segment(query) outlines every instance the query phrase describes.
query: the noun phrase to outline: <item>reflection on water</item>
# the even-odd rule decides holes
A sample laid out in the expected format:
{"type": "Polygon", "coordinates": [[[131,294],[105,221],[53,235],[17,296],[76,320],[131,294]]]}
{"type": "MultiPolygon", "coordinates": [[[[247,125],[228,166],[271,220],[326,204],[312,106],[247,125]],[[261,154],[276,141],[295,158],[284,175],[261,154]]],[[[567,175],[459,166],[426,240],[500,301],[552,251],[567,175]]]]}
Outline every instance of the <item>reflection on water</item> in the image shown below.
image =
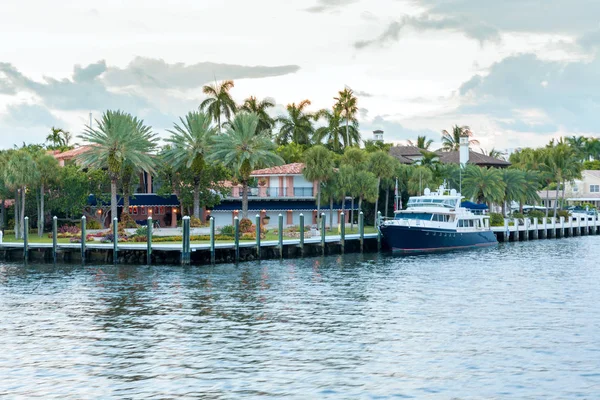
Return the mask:
{"type": "Polygon", "coordinates": [[[480,251],[399,258],[377,255],[354,255],[199,267],[143,266],[0,265],[0,396],[73,399],[90,398],[250,398],[262,396],[300,398],[372,398],[376,397],[453,398],[595,398],[600,392],[600,295],[597,289],[599,278],[600,240],[599,236],[513,244],[480,251]]]}

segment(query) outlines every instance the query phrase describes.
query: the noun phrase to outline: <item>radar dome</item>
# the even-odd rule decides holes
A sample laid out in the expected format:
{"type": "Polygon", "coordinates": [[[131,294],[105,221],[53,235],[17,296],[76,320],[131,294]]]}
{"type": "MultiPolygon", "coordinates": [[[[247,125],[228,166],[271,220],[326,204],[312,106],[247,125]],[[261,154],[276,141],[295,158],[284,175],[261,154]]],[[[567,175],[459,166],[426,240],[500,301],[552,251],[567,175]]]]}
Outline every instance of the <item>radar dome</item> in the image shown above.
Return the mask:
{"type": "Polygon", "coordinates": [[[431,192],[429,188],[425,188],[424,191],[424,195],[430,195],[431,192]]]}
{"type": "Polygon", "coordinates": [[[456,189],[451,189],[450,193],[452,197],[453,196],[456,196],[457,194],[457,193],[456,189]]]}

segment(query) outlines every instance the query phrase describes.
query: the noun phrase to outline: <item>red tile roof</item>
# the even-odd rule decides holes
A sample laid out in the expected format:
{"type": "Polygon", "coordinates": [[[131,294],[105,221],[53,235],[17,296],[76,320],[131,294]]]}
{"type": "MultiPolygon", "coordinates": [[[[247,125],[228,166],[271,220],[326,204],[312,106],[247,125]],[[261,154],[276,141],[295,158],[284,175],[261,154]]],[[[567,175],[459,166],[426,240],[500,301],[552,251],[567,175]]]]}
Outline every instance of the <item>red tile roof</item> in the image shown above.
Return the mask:
{"type": "Polygon", "coordinates": [[[268,168],[256,170],[252,172],[252,176],[278,175],[301,175],[305,165],[304,163],[290,163],[292,164],[287,164],[279,166],[268,168]]]}
{"type": "Polygon", "coordinates": [[[90,149],[90,146],[81,146],[61,153],[55,154],[53,154],[56,159],[59,160],[69,160],[74,158],[83,153],[84,153],[90,149]]]}

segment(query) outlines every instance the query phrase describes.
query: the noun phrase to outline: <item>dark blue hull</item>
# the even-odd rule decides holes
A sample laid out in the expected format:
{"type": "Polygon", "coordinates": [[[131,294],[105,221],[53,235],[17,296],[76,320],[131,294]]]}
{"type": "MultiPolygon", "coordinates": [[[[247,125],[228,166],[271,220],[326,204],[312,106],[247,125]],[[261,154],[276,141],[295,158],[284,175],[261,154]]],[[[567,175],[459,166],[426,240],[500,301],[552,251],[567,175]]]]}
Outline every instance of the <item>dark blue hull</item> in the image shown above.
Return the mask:
{"type": "Polygon", "coordinates": [[[493,246],[498,244],[495,234],[491,231],[465,232],[457,232],[452,230],[432,229],[412,227],[382,225],[380,228],[385,245],[394,252],[401,253],[419,253],[443,251],[482,247],[493,246]]]}

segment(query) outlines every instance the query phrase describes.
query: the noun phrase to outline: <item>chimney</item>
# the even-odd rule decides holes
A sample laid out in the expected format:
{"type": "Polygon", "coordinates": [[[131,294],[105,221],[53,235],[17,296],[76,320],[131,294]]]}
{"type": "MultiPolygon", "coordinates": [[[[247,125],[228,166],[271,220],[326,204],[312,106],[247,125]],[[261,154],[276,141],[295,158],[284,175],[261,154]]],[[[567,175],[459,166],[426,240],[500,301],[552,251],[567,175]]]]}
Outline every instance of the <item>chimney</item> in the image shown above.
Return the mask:
{"type": "Polygon", "coordinates": [[[377,130],[373,131],[373,140],[377,142],[383,142],[383,133],[385,133],[381,130],[377,130]]]}
{"type": "Polygon", "coordinates": [[[460,154],[459,152],[460,159],[459,157],[461,167],[465,167],[469,160],[469,136],[466,134],[462,134],[460,137],[460,154]]]}

